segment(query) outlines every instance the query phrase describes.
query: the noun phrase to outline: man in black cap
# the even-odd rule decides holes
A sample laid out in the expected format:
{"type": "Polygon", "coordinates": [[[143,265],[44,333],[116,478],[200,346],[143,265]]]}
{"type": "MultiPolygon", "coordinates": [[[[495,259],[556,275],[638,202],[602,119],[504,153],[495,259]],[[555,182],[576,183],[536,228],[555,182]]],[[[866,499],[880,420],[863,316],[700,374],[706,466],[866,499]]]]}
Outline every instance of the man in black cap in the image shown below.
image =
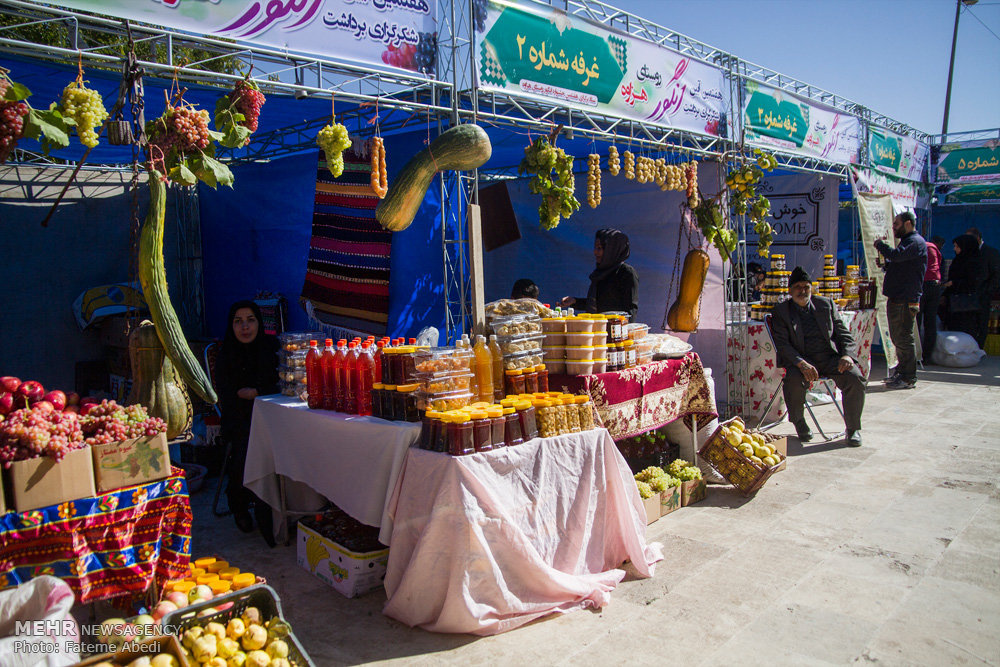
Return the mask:
{"type": "Polygon", "coordinates": [[[928,257],[925,239],[915,231],[916,217],[912,212],[906,211],[895,216],[892,225],[893,236],[900,240],[895,249],[881,240],[874,241],[874,248],[885,258],[884,275],[882,290],[887,299],[887,313],[890,338],[896,349],[897,364],[893,375],[885,386],[890,389],[912,389],[917,382],[916,345],[914,334],[914,324],[922,295],[928,257]]]}
{"type": "Polygon", "coordinates": [[[866,381],[852,355],[856,344],[843,322],[833,301],[824,297],[811,295],[811,278],[800,266],[792,271],[789,287],[790,299],[773,307],[770,328],[775,343],[778,363],[786,369],[782,389],[789,416],[801,441],[809,441],[812,435],[804,417],[806,391],[810,385],[821,377],[831,378],[842,392],[846,431],[846,443],[853,447],[861,446],[861,415],[864,407],[866,381]]]}

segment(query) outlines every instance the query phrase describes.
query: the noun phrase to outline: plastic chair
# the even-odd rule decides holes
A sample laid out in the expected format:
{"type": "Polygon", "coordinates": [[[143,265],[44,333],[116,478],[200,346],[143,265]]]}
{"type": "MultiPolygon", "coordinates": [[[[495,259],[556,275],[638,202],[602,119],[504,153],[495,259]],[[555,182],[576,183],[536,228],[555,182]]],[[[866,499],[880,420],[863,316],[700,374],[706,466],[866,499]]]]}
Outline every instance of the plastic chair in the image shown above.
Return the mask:
{"type": "MultiPolygon", "coordinates": [[[[756,426],[757,430],[765,430],[772,427],[778,423],[785,414],[781,413],[776,421],[762,428],[763,422],[782,388],[780,383],[777,388],[772,392],[756,426]]],[[[824,388],[829,395],[834,406],[843,419],[844,413],[836,399],[835,384],[832,379],[822,376],[813,384],[818,384],[824,388]]],[[[812,420],[823,439],[823,442],[828,442],[842,436],[844,432],[831,436],[826,435],[813,411],[812,406],[807,398],[805,406],[812,420]]],[[[764,321],[764,328],[777,358],[777,348],[775,344],[771,327],[771,314],[766,314],[764,321]]],[[[784,369],[782,369],[782,378],[784,378],[784,369]]]]}
{"type": "MultiPolygon", "coordinates": [[[[213,500],[212,507],[213,515],[220,517],[226,516],[232,513],[230,509],[220,510],[219,503],[226,480],[226,474],[230,464],[232,445],[227,439],[225,445],[225,451],[213,500]]],[[[217,342],[212,342],[204,348],[204,365],[212,386],[217,389],[215,377],[215,365],[218,348],[217,342]]],[[[212,406],[217,416],[221,419],[221,412],[217,403],[212,406]]]]}

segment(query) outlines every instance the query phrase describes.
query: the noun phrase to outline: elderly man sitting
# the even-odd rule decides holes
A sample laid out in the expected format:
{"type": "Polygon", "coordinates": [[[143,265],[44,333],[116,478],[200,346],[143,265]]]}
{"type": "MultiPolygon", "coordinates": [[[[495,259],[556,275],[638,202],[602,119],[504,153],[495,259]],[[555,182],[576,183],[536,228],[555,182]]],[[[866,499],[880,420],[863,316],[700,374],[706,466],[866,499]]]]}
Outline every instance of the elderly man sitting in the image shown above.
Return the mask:
{"type": "Polygon", "coordinates": [[[861,416],[864,404],[866,381],[851,354],[854,347],[852,336],[841,320],[835,304],[828,298],[812,295],[810,277],[800,266],[792,271],[789,287],[790,299],[775,306],[772,312],[771,329],[776,348],[778,363],[786,369],[782,389],[789,416],[801,441],[809,441],[812,435],[803,415],[807,388],[822,376],[833,380],[842,392],[846,431],[846,443],[853,447],[861,446],[861,416]]]}

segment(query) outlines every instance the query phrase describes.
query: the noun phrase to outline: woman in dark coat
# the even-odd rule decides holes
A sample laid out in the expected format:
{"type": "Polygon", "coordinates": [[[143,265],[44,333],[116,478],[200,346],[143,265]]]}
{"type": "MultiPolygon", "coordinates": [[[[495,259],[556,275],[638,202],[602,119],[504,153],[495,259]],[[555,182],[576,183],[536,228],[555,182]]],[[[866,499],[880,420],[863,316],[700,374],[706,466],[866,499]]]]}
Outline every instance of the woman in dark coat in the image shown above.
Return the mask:
{"type": "Polygon", "coordinates": [[[597,266],[590,276],[590,286],[586,298],[578,297],[565,297],[559,302],[562,307],[576,306],[577,310],[594,313],[609,312],[627,312],[631,321],[635,321],[638,308],[638,275],[634,268],[624,261],[630,256],[630,248],[628,236],[620,230],[609,228],[596,231],[594,247],[594,254],[597,266]]]}
{"type": "Polygon", "coordinates": [[[978,241],[973,235],[963,234],[953,240],[956,255],[949,268],[944,294],[948,303],[948,329],[967,333],[975,339],[978,335],[978,309],[980,305],[971,310],[957,310],[956,295],[973,295],[977,304],[981,304],[986,288],[988,277],[986,260],[981,255],[978,241]]]}
{"type": "Polygon", "coordinates": [[[238,528],[245,533],[254,529],[250,509],[254,508],[260,530],[268,544],[274,545],[271,509],[243,485],[244,473],[254,400],[258,396],[276,393],[278,389],[277,356],[279,346],[277,337],[264,333],[260,308],[252,301],[238,301],[231,306],[227,320],[227,327],[216,361],[215,373],[217,380],[221,418],[221,435],[232,445],[227,492],[228,502],[238,528]]]}

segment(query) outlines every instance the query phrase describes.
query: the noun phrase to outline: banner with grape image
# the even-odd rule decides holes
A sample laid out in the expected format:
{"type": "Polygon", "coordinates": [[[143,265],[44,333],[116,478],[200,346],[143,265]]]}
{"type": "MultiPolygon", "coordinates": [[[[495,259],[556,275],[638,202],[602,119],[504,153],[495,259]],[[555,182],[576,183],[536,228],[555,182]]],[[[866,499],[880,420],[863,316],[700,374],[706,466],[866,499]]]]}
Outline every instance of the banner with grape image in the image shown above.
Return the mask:
{"type": "Polygon", "coordinates": [[[197,0],[55,0],[52,5],[145,22],[155,25],[301,53],[400,68],[433,76],[436,68],[437,29],[436,22],[437,0],[305,0],[229,0],[225,2],[197,0]]]}
{"type": "Polygon", "coordinates": [[[549,102],[713,136],[728,137],[726,116],[730,107],[729,88],[720,69],[663,47],[553,9],[506,0],[473,0],[477,85],[485,89],[501,90],[512,95],[539,98],[549,102]]]}
{"type": "Polygon", "coordinates": [[[868,144],[868,161],[871,168],[897,178],[901,178],[913,181],[922,181],[924,172],[930,153],[930,146],[908,136],[898,134],[882,128],[871,127],[868,144]]]}

